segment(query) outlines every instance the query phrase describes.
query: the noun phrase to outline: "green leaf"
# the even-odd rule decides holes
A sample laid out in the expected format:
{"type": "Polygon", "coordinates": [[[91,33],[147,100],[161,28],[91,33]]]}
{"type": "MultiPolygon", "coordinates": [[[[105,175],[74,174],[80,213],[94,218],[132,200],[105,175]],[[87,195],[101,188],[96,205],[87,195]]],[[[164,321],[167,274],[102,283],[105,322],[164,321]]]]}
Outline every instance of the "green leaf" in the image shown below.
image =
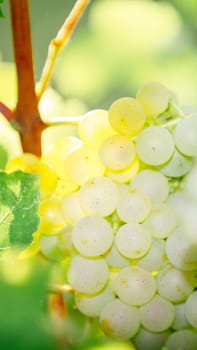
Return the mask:
{"type": "Polygon", "coordinates": [[[23,249],[31,243],[33,238],[32,235],[37,229],[39,222],[38,210],[40,194],[39,185],[39,176],[35,174],[27,173],[20,171],[18,171],[8,174],[2,171],[0,174],[0,249],[4,249],[12,246],[16,246],[23,249]]]}
{"type": "Polygon", "coordinates": [[[2,169],[4,169],[9,157],[8,154],[7,150],[1,145],[0,146],[0,169],[4,170],[2,169]]]}
{"type": "MultiPolygon", "coordinates": [[[[4,14],[0,5],[0,17],[5,18],[4,14]]],[[[3,1],[5,0],[0,0],[0,4],[3,4],[3,1]]]]}

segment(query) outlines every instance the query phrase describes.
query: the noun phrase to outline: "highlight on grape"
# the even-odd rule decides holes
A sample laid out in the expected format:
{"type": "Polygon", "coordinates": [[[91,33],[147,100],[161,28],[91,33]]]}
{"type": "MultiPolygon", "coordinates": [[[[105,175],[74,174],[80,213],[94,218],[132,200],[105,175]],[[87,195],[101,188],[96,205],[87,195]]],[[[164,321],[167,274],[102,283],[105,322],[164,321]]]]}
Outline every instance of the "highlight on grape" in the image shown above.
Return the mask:
{"type": "Polygon", "coordinates": [[[114,101],[108,110],[99,109],[91,111],[80,117],[77,124],[73,126],[70,118],[61,125],[51,125],[42,133],[42,156],[38,158],[31,154],[19,152],[8,160],[4,170],[9,173],[19,170],[40,175],[41,198],[39,208],[40,221],[33,243],[21,253],[24,258],[39,253],[52,263],[67,261],[64,282],[70,285],[74,293],[74,307],[87,317],[97,318],[102,332],[109,337],[121,340],[131,340],[137,350],[158,350],[165,346],[169,350],[185,349],[196,350],[197,346],[197,224],[197,192],[196,188],[197,170],[197,112],[188,113],[175,99],[174,94],[160,83],[151,82],[140,88],[135,97],[124,97],[114,101]]]}

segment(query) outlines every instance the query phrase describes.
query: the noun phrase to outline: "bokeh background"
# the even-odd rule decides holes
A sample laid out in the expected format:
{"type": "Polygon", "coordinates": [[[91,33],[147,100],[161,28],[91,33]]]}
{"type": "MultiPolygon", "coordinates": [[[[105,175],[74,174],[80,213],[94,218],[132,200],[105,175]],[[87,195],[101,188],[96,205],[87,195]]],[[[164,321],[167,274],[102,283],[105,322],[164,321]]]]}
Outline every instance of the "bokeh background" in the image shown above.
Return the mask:
{"type": "MultiPolygon", "coordinates": [[[[67,47],[63,50],[58,58],[51,82],[40,103],[40,111],[44,117],[63,115],[77,115],[96,108],[108,108],[115,99],[124,96],[135,96],[136,92],[140,86],[149,81],[158,81],[164,84],[177,95],[182,105],[197,105],[197,0],[173,0],[169,1],[151,0],[92,0],[75,31],[67,47]]],[[[49,335],[49,330],[45,333],[35,326],[35,319],[42,318],[37,303],[45,288],[43,276],[34,277],[21,287],[17,287],[11,292],[8,283],[1,281],[0,300],[6,300],[4,308],[0,307],[0,326],[0,335],[4,334],[4,341],[9,341],[3,349],[29,349],[56,350],[49,335]]],[[[49,0],[45,1],[35,0],[30,0],[35,72],[36,79],[38,82],[47,54],[48,46],[73,6],[75,0],[49,0]]],[[[0,100],[12,108],[15,104],[17,99],[17,90],[15,68],[13,61],[12,39],[8,1],[4,1],[3,7],[5,18],[0,20],[0,100]]],[[[69,325],[72,337],[79,342],[74,344],[72,349],[111,350],[129,350],[134,349],[130,343],[119,343],[108,341],[91,328],[91,333],[85,339],[84,343],[80,343],[80,337],[82,326],[86,331],[87,326],[86,321],[75,314],[71,320],[69,325]]]]}
{"type": "MultiPolygon", "coordinates": [[[[73,35],[67,47],[63,50],[58,58],[51,83],[40,104],[41,113],[48,115],[72,115],[81,114],[88,110],[96,108],[108,108],[114,99],[124,96],[134,96],[138,88],[148,81],[159,81],[175,92],[183,105],[197,105],[197,75],[196,70],[197,64],[197,23],[196,19],[197,9],[197,0],[173,0],[169,1],[137,0],[92,0],[73,35]]],[[[50,0],[44,1],[30,0],[33,44],[36,80],[38,81],[47,55],[47,51],[50,40],[54,37],[74,4],[75,0],[50,0]]],[[[0,44],[0,99],[12,106],[16,100],[16,94],[15,71],[13,63],[12,41],[8,1],[4,1],[3,7],[6,18],[0,22],[1,39],[0,44]]]]}

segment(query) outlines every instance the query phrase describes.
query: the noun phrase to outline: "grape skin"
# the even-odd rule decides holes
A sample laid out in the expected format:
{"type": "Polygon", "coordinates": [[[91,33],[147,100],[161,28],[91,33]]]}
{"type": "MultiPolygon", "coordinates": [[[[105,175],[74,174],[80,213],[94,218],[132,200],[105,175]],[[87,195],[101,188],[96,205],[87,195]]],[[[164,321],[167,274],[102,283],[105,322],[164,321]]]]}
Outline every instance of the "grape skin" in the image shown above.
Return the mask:
{"type": "Polygon", "coordinates": [[[136,306],[142,305],[148,302],[152,298],[155,293],[156,289],[156,284],[155,280],[151,274],[145,270],[137,266],[129,266],[122,269],[117,276],[115,282],[115,286],[117,294],[121,300],[129,305],[136,306]]]}
{"type": "Polygon", "coordinates": [[[88,294],[95,294],[102,290],[105,286],[108,280],[109,276],[109,270],[107,264],[103,258],[91,259],[85,258],[76,254],[72,259],[68,272],[68,280],[69,282],[77,292],[88,294]]]}
{"type": "Polygon", "coordinates": [[[98,257],[107,252],[111,246],[113,242],[113,232],[110,224],[103,218],[95,216],[86,216],[88,217],[81,218],[76,224],[73,229],[72,234],[72,241],[74,246],[78,251],[81,255],[88,257],[98,257]]]}
{"type": "Polygon", "coordinates": [[[174,142],[172,136],[168,130],[158,126],[150,126],[142,131],[137,138],[136,145],[136,149],[138,157],[146,164],[156,166],[161,165],[169,160],[173,154],[174,150],[174,142]]]}
{"type": "Polygon", "coordinates": [[[139,328],[140,324],[139,316],[139,312],[137,308],[124,304],[120,299],[116,299],[105,305],[101,312],[99,320],[100,325],[103,330],[108,336],[117,338],[118,339],[125,340],[129,339],[136,334],[139,328]]]}
{"type": "Polygon", "coordinates": [[[134,136],[138,134],[143,127],[146,119],[146,116],[142,106],[136,99],[128,97],[124,97],[117,100],[113,102],[109,109],[109,121],[113,129],[117,131],[118,133],[129,136],[134,136]]]}
{"type": "Polygon", "coordinates": [[[102,143],[102,144],[100,148],[100,158],[104,165],[111,170],[119,171],[124,169],[128,167],[132,163],[135,158],[136,154],[135,147],[133,142],[130,137],[119,135],[113,135],[109,137],[102,143]]]}

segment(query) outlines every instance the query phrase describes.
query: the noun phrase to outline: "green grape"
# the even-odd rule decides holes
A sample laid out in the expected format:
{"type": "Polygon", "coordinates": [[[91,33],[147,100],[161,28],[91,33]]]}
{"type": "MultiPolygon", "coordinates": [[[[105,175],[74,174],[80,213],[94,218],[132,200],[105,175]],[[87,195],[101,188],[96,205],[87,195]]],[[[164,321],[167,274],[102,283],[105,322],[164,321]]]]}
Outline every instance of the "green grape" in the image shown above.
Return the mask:
{"type": "Polygon", "coordinates": [[[96,110],[91,111],[84,115],[84,116],[81,120],[78,126],[79,137],[87,144],[94,147],[99,147],[102,142],[108,137],[113,134],[114,134],[114,130],[111,128],[108,117],[108,111],[100,109],[96,110]]]}
{"type": "Polygon", "coordinates": [[[143,106],[146,113],[148,119],[151,119],[156,117],[167,109],[170,99],[171,96],[169,90],[163,85],[157,82],[152,82],[143,86],[138,90],[137,95],[137,99],[142,105],[143,106]]]}
{"type": "Polygon", "coordinates": [[[84,314],[90,317],[96,317],[100,315],[101,311],[104,307],[106,304],[115,299],[115,296],[112,290],[108,285],[104,290],[95,295],[89,295],[77,293],[75,293],[75,303],[77,308],[84,314]]]}
{"type": "Polygon", "coordinates": [[[77,137],[77,127],[73,125],[66,124],[63,124],[59,125],[52,125],[44,129],[41,136],[41,144],[42,154],[44,154],[51,150],[51,148],[61,140],[68,136],[73,136],[77,137]]]}
{"type": "Polygon", "coordinates": [[[130,165],[131,165],[136,156],[135,147],[132,140],[129,137],[121,135],[113,135],[109,137],[102,143],[102,144],[100,148],[100,157],[104,165],[111,170],[120,170],[124,169],[130,165]]]}
{"type": "Polygon", "coordinates": [[[79,192],[77,191],[67,195],[66,197],[62,199],[62,212],[65,220],[68,225],[73,225],[80,219],[85,216],[85,214],[80,205],[79,200],[79,192]]]}
{"type": "Polygon", "coordinates": [[[190,325],[191,325],[196,328],[197,326],[197,291],[194,291],[188,298],[185,303],[185,309],[184,307],[185,313],[186,318],[190,325]]]}
{"type": "Polygon", "coordinates": [[[131,262],[131,260],[130,260],[120,253],[120,252],[117,248],[115,243],[114,242],[112,246],[110,249],[105,255],[105,259],[109,266],[113,268],[122,268],[128,266],[131,262]]]}
{"type": "Polygon", "coordinates": [[[154,298],[144,305],[140,307],[140,316],[141,322],[144,327],[150,331],[155,332],[162,332],[166,330],[170,327],[174,320],[175,316],[175,312],[173,304],[168,301],[157,294],[154,298]]]}
{"type": "Polygon", "coordinates": [[[172,156],[174,152],[174,142],[172,136],[168,130],[158,126],[150,126],[142,131],[137,138],[136,145],[136,149],[138,157],[145,163],[149,165],[157,166],[167,162],[172,156]]]}
{"type": "Polygon", "coordinates": [[[164,298],[172,302],[178,303],[184,301],[192,292],[194,288],[194,279],[191,273],[178,270],[178,269],[170,267],[165,268],[165,269],[160,271],[157,276],[157,285],[158,293],[164,298]]]}
{"type": "Polygon", "coordinates": [[[172,328],[175,330],[180,330],[185,328],[189,328],[189,324],[186,318],[185,311],[185,303],[179,303],[174,305],[175,313],[175,317],[174,321],[172,325],[172,328]]]}
{"type": "Polygon", "coordinates": [[[197,141],[196,143],[197,135],[197,116],[195,115],[190,117],[189,117],[182,120],[180,122],[176,127],[174,133],[175,144],[179,150],[179,151],[188,156],[197,156],[197,141]]]}
{"type": "Polygon", "coordinates": [[[61,228],[65,225],[65,221],[63,215],[60,201],[54,198],[50,198],[43,201],[40,206],[39,210],[39,214],[41,218],[41,222],[39,228],[40,232],[47,235],[50,234],[54,234],[58,233],[61,228]]]}
{"type": "Polygon", "coordinates": [[[165,241],[161,239],[152,239],[152,244],[150,249],[146,255],[140,259],[138,261],[138,266],[142,268],[151,272],[160,270],[166,263],[167,258],[165,252],[165,241]]]}
{"type": "Polygon", "coordinates": [[[68,281],[75,290],[77,292],[87,294],[89,295],[96,294],[102,290],[106,286],[109,276],[109,270],[107,264],[103,258],[91,259],[83,257],[79,255],[75,255],[72,259],[67,275],[68,281]]]}
{"type": "Polygon", "coordinates": [[[165,165],[160,168],[161,173],[169,177],[180,177],[186,175],[191,169],[193,164],[192,159],[183,155],[179,152],[176,149],[172,157],[165,165]]]}
{"type": "Polygon", "coordinates": [[[113,232],[110,224],[104,219],[100,217],[94,216],[86,216],[88,217],[81,218],[76,224],[73,229],[72,234],[72,241],[74,246],[78,251],[78,252],[84,256],[91,257],[98,257],[107,252],[111,246],[113,242],[113,232]]]}
{"type": "Polygon", "coordinates": [[[151,233],[142,226],[144,225],[129,223],[131,224],[126,224],[121,226],[116,234],[115,239],[116,246],[122,255],[128,258],[136,259],[141,257],[145,255],[149,250],[151,246],[151,233]]]}
{"type": "Polygon", "coordinates": [[[160,202],[164,202],[168,197],[169,193],[169,184],[167,178],[162,174],[158,171],[154,171],[149,169],[144,169],[137,174],[131,182],[130,184],[131,188],[135,188],[141,190],[150,197],[152,203],[156,204],[160,202]]]}
{"type": "Polygon", "coordinates": [[[162,203],[154,207],[146,221],[144,223],[145,227],[151,232],[152,236],[152,237],[162,239],[160,238],[165,238],[169,236],[171,232],[173,232],[177,225],[178,224],[176,214],[173,207],[171,207],[164,203],[162,203]]]}
{"type": "Polygon", "coordinates": [[[132,163],[125,169],[118,171],[114,171],[110,169],[106,169],[106,176],[113,180],[115,182],[119,184],[126,183],[132,180],[138,172],[140,166],[138,158],[136,157],[132,163]]]}
{"type": "Polygon", "coordinates": [[[66,157],[65,164],[65,173],[69,176],[70,180],[79,185],[83,185],[86,182],[91,178],[96,176],[100,176],[104,174],[105,168],[100,159],[99,160],[99,155],[97,151],[89,146],[85,145],[84,143],[81,147],[74,151],[66,157]]]}
{"type": "Polygon", "coordinates": [[[117,206],[117,213],[121,220],[127,223],[140,223],[142,222],[146,219],[150,212],[151,208],[151,201],[149,197],[141,191],[139,190],[130,188],[123,184],[120,193],[120,195],[117,206]]]}
{"type": "Polygon", "coordinates": [[[140,324],[139,313],[138,309],[132,306],[127,305],[120,300],[119,299],[115,299],[105,305],[101,311],[99,321],[102,329],[106,335],[117,339],[126,340],[130,338],[136,334],[139,328],[140,324]]]}
{"type": "Polygon", "coordinates": [[[179,350],[177,349],[186,350],[196,350],[197,348],[197,333],[194,331],[190,329],[185,329],[174,332],[170,335],[165,344],[168,350],[179,350]]]}
{"type": "Polygon", "coordinates": [[[136,99],[129,97],[125,97],[119,99],[112,103],[112,104],[109,109],[109,121],[113,129],[119,133],[123,135],[131,136],[135,136],[140,132],[143,127],[145,123],[146,118],[145,113],[142,106],[140,104],[136,99]]]}
{"type": "Polygon", "coordinates": [[[137,266],[129,266],[122,269],[117,276],[115,280],[115,289],[117,294],[121,300],[129,305],[138,306],[145,304],[150,300],[151,300],[154,295],[156,291],[156,283],[154,277],[147,271],[137,266]]]}
{"type": "Polygon", "coordinates": [[[134,345],[135,345],[137,350],[165,350],[161,347],[164,346],[167,339],[169,335],[169,332],[167,331],[156,333],[150,331],[142,327],[141,327],[134,339],[134,345]]]}
{"type": "Polygon", "coordinates": [[[80,188],[79,193],[79,202],[84,212],[88,215],[96,215],[104,217],[108,216],[113,213],[117,205],[118,198],[119,194],[119,190],[117,185],[113,181],[106,177],[101,176],[99,177],[95,177],[88,181],[80,188]]]}

